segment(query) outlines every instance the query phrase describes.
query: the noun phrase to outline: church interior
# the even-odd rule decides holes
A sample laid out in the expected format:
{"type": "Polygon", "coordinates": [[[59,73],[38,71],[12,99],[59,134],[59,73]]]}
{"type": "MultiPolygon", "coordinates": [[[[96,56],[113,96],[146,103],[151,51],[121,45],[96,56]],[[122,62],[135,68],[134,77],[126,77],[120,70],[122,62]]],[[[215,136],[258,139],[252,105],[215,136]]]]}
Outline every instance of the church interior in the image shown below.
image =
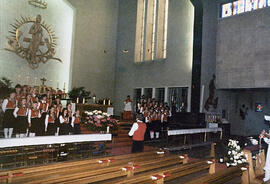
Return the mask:
{"type": "Polygon", "coordinates": [[[11,0],[0,0],[0,183],[127,183],[172,184],[176,183],[195,184],[249,184],[270,183],[270,152],[268,148],[270,141],[270,99],[270,30],[270,0],[11,0]]]}

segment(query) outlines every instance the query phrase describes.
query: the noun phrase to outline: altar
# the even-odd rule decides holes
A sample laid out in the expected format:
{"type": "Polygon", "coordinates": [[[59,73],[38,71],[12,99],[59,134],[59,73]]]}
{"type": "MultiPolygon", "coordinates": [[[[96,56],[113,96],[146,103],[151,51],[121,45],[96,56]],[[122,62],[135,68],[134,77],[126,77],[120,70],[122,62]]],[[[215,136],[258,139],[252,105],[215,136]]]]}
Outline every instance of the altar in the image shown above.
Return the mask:
{"type": "Polygon", "coordinates": [[[76,109],[80,110],[81,113],[85,111],[92,111],[97,110],[108,113],[110,115],[114,115],[114,109],[112,105],[108,105],[92,104],[76,104],[76,109]]]}

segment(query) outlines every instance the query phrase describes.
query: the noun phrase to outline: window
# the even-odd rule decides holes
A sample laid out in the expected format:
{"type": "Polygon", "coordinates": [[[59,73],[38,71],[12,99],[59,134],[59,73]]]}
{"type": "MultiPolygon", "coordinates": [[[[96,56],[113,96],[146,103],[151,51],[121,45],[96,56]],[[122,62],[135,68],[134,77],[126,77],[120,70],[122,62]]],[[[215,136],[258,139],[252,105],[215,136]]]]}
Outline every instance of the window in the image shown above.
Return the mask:
{"type": "Polygon", "coordinates": [[[137,0],[137,15],[136,30],[135,53],[135,62],[152,61],[156,59],[166,59],[167,43],[167,35],[168,13],[168,0],[137,0]]]}
{"type": "Polygon", "coordinates": [[[240,14],[246,12],[252,11],[263,8],[268,7],[270,6],[270,0],[237,0],[239,1],[234,1],[231,3],[227,3],[222,5],[221,8],[221,18],[229,17],[230,16],[240,14]]]}

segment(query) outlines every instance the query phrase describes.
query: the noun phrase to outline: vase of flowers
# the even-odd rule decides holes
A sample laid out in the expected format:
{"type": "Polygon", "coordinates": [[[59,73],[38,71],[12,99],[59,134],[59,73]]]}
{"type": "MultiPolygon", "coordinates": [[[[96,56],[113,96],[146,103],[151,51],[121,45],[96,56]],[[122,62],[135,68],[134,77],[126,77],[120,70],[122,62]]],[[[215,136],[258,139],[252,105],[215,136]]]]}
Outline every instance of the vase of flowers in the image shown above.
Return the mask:
{"type": "Polygon", "coordinates": [[[234,166],[247,162],[247,161],[243,153],[241,147],[237,144],[240,143],[236,140],[229,139],[228,148],[227,146],[228,150],[226,165],[227,167],[234,166]]]}
{"type": "Polygon", "coordinates": [[[118,130],[118,121],[110,117],[110,115],[104,112],[96,110],[92,111],[86,111],[84,112],[85,118],[85,124],[84,124],[87,129],[91,131],[106,133],[108,129],[110,132],[114,132],[118,130]]]}

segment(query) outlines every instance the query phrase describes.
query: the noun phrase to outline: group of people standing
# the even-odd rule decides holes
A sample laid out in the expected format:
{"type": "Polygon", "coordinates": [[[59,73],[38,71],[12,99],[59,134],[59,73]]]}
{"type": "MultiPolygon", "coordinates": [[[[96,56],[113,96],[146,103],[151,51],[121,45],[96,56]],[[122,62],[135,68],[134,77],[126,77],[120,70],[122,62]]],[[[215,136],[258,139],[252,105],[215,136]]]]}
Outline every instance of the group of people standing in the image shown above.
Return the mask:
{"type": "Polygon", "coordinates": [[[143,99],[141,99],[139,103],[137,105],[137,113],[141,114],[144,116],[147,127],[146,134],[150,133],[150,139],[152,139],[156,138],[156,139],[160,138],[160,132],[167,129],[169,120],[169,117],[171,117],[171,112],[169,107],[167,103],[159,102],[154,99],[149,98],[147,101],[143,99]]]}
{"type": "MultiPolygon", "coordinates": [[[[169,120],[171,116],[171,112],[169,107],[167,103],[160,102],[154,99],[150,98],[146,99],[143,95],[138,101],[135,107],[136,111],[136,114],[141,114],[144,118],[143,122],[145,122],[147,127],[146,132],[146,139],[150,138],[151,139],[155,139],[153,138],[159,139],[160,137],[160,132],[167,129],[169,120]]],[[[125,105],[124,110],[124,114],[123,118],[125,119],[129,119],[131,115],[132,99],[131,101],[130,96],[127,96],[127,98],[124,102],[125,105]]]]}
{"type": "Polygon", "coordinates": [[[44,94],[38,96],[36,88],[30,88],[26,86],[21,87],[19,84],[15,86],[15,90],[11,92],[9,96],[2,103],[2,110],[4,113],[3,121],[4,135],[5,138],[11,138],[14,133],[18,137],[30,137],[48,135],[59,135],[80,134],[80,125],[81,119],[79,109],[75,112],[72,111],[72,106],[69,102],[64,109],[61,103],[61,96],[56,96],[54,100],[50,93],[44,94]]]}

